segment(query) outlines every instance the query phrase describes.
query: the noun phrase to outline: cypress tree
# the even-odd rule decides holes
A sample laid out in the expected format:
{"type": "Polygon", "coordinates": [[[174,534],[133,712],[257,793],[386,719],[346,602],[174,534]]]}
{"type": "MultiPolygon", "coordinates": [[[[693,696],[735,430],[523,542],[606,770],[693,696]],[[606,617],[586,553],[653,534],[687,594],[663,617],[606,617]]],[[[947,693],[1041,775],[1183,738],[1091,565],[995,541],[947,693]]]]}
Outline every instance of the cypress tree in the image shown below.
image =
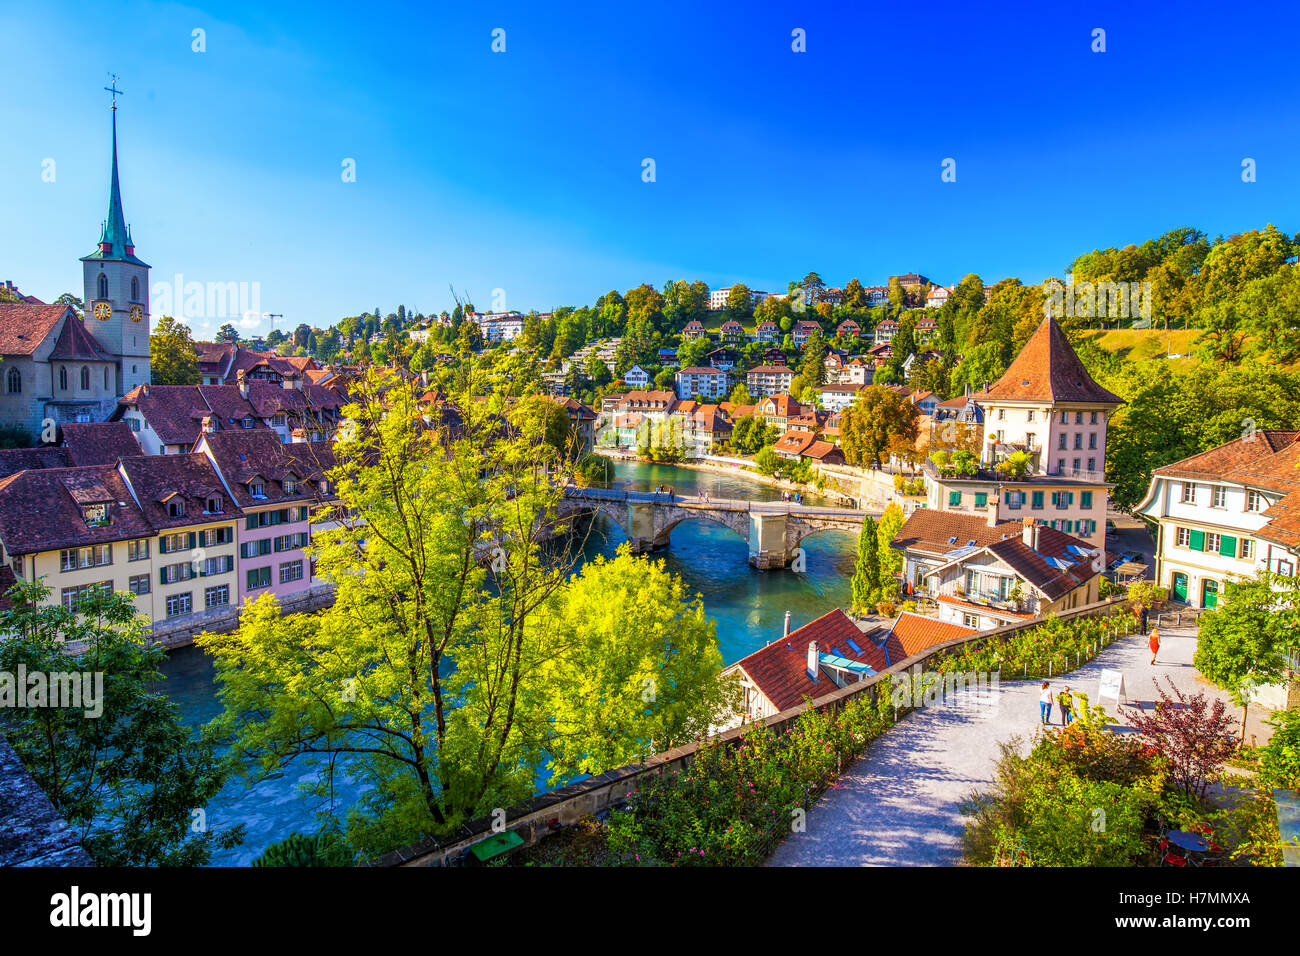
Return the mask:
{"type": "Polygon", "coordinates": [[[877,522],[868,515],[864,520],[858,543],[858,552],[851,584],[852,592],[852,611],[863,612],[870,610],[880,600],[880,563],[878,529],[877,522]]]}

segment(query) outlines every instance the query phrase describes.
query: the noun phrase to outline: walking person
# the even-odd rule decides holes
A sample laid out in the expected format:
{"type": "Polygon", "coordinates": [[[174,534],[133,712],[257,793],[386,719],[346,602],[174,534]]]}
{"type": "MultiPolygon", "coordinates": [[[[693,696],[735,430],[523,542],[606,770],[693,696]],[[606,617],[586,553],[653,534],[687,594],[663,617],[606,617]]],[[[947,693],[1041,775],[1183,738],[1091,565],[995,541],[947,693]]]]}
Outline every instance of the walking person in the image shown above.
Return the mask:
{"type": "Polygon", "coordinates": [[[1148,632],[1148,612],[1146,606],[1141,606],[1139,610],[1139,624],[1141,633],[1145,636],[1148,632]]]}
{"type": "Polygon", "coordinates": [[[1156,660],[1160,646],[1158,627],[1151,630],[1150,638],[1148,644],[1152,654],[1151,662],[1152,666],[1156,664],[1156,660]]]}
{"type": "Polygon", "coordinates": [[[1071,722],[1072,716],[1073,700],[1067,684],[1057,696],[1057,701],[1061,711],[1062,719],[1062,727],[1067,726],[1071,722]]]}
{"type": "Polygon", "coordinates": [[[1050,724],[1051,709],[1053,700],[1049,681],[1043,679],[1040,690],[1040,724],[1045,725],[1050,724]]]}

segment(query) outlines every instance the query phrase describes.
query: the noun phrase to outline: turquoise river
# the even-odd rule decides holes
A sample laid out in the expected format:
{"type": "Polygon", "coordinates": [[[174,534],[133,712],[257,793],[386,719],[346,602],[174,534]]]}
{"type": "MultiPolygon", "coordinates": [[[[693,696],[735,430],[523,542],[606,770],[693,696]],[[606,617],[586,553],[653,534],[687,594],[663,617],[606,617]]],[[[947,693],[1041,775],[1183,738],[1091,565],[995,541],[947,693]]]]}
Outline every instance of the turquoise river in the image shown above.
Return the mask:
{"type": "MultiPolygon", "coordinates": [[[[707,612],[715,619],[723,660],[732,663],[780,635],[786,610],[792,614],[792,627],[797,627],[838,606],[847,606],[856,539],[847,532],[826,531],[805,540],[806,570],[801,573],[785,571],[759,572],[748,566],[746,543],[732,531],[707,521],[689,521],[674,528],[670,547],[657,555],[671,571],[682,576],[691,592],[700,594],[707,612]]],[[[328,808],[299,793],[299,784],[316,778],[315,766],[295,763],[283,772],[250,784],[242,780],[231,781],[207,806],[207,821],[220,828],[242,822],[248,828],[243,846],[214,856],[215,865],[247,865],[266,845],[296,830],[308,832],[318,829],[317,813],[328,808]]],[[[767,501],[780,499],[779,490],[746,478],[720,473],[637,463],[617,463],[615,480],[634,490],[649,490],[659,485],[671,486],[677,494],[695,495],[702,489],[712,497],[767,501]]],[[[177,701],[186,720],[197,726],[219,713],[211,662],[203,652],[192,647],[171,652],[164,668],[164,689],[177,701]]],[[[626,537],[612,521],[598,518],[587,540],[583,555],[613,554],[626,537]]],[[[346,782],[336,789],[334,810],[342,816],[357,794],[346,782]]],[[[824,503],[811,496],[807,503],[824,503]]]]}

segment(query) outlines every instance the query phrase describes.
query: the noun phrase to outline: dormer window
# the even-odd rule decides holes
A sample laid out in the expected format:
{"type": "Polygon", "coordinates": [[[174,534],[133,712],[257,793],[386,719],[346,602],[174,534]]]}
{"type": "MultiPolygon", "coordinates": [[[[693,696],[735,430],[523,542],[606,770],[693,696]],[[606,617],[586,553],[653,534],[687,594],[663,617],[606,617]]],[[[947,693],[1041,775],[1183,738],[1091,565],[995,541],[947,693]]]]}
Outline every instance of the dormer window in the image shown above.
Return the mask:
{"type": "Polygon", "coordinates": [[[265,498],[265,483],[259,480],[250,483],[249,487],[251,495],[256,498],[265,498]]]}
{"type": "Polygon", "coordinates": [[[206,504],[206,512],[210,514],[220,514],[223,510],[223,501],[221,497],[217,496],[207,497],[206,504]]]}
{"type": "Polygon", "coordinates": [[[245,416],[240,423],[242,429],[252,429],[254,426],[254,419],[250,416],[245,416]]]}
{"type": "Polygon", "coordinates": [[[183,517],[185,512],[184,503],[183,499],[177,498],[172,498],[167,504],[169,517],[174,518],[183,517]]]}
{"type": "Polygon", "coordinates": [[[83,519],[88,526],[98,526],[108,523],[108,507],[106,503],[100,503],[83,506],[83,519]]]}
{"type": "Polygon", "coordinates": [[[296,494],[297,490],[297,482],[295,478],[291,477],[286,477],[282,483],[284,493],[288,495],[296,494]]]}

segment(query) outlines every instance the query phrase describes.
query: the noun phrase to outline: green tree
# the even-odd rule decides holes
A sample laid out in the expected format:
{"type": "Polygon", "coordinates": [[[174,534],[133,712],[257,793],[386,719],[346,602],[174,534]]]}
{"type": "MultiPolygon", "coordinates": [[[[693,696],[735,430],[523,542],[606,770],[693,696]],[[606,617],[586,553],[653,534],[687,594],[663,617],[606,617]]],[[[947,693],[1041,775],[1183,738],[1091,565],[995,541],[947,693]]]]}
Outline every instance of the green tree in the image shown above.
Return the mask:
{"type": "Polygon", "coordinates": [[[1287,671],[1287,653],[1300,651],[1300,641],[1297,637],[1297,595],[1300,579],[1262,572],[1253,577],[1225,582],[1223,599],[1219,606],[1199,617],[1197,646],[1193,663],[1209,681],[1227,692],[1234,704],[1243,708],[1242,735],[1244,740],[1246,712],[1255,689],[1261,685],[1280,682],[1287,671]]]}
{"type": "Polygon", "coordinates": [[[85,691],[79,707],[14,707],[13,684],[0,683],[0,730],[98,866],[191,866],[207,864],[213,850],[233,847],[242,841],[244,826],[191,830],[194,814],[220,791],[226,776],[210,735],[196,736],[181,719],[176,704],[158,689],[165,652],[148,638],[147,627],[127,595],[94,590],[82,598],[74,611],[50,602],[51,589],[40,581],[18,583],[8,592],[12,607],[0,612],[0,674],[72,674],[74,684],[85,691]]]}
{"type": "Polygon", "coordinates": [[[914,443],[917,435],[917,408],[903,396],[883,386],[874,385],[861,390],[854,402],[842,415],[841,432],[841,445],[849,464],[872,466],[883,459],[889,447],[914,443]]]}
{"type": "Polygon", "coordinates": [[[853,611],[859,613],[869,612],[879,602],[881,594],[881,584],[880,535],[877,522],[868,515],[864,520],[859,538],[857,554],[851,581],[851,602],[853,611]]]}
{"type": "Polygon", "coordinates": [[[879,551],[882,577],[886,575],[895,576],[902,574],[904,564],[903,552],[892,547],[891,543],[906,521],[901,508],[895,501],[889,504],[884,510],[878,523],[879,551]]]}
{"type": "Polygon", "coordinates": [[[198,364],[198,355],[189,327],[170,316],[163,315],[159,320],[150,336],[150,363],[151,383],[159,385],[196,385],[202,382],[198,364]]]}
{"type": "MultiPolygon", "coordinates": [[[[525,419],[508,429],[472,396],[482,393],[477,359],[468,358],[459,424],[431,428],[410,384],[379,368],[356,384],[333,467],[327,472],[340,503],[313,536],[311,553],[320,575],[336,586],[335,604],[315,615],[283,615],[270,594],[245,606],[237,632],[201,637],[200,644],[214,658],[226,708],[220,725],[235,736],[237,747],[271,770],[308,753],[348,757],[351,776],[371,789],[345,823],[349,845],[366,857],[418,839],[450,833],[470,818],[533,795],[537,772],[545,763],[561,774],[581,765],[597,772],[646,747],[681,744],[674,728],[693,727],[716,717],[675,698],[669,683],[681,680],[683,662],[665,658],[659,644],[653,660],[624,662],[628,672],[658,680],[658,697],[674,709],[669,715],[643,700],[639,719],[628,707],[617,710],[627,737],[579,733],[575,716],[562,734],[555,715],[572,715],[585,703],[567,697],[582,682],[575,670],[592,659],[602,634],[621,633],[620,614],[644,621],[666,612],[648,595],[645,607],[611,601],[611,621],[579,636],[573,628],[575,610],[607,599],[568,579],[577,554],[558,537],[543,551],[539,539],[568,526],[556,513],[569,468],[538,426],[525,419]]],[[[619,562],[616,572],[633,595],[651,580],[651,564],[619,562]]],[[[697,641],[689,653],[701,668],[716,674],[716,657],[700,655],[697,641]]]]}

